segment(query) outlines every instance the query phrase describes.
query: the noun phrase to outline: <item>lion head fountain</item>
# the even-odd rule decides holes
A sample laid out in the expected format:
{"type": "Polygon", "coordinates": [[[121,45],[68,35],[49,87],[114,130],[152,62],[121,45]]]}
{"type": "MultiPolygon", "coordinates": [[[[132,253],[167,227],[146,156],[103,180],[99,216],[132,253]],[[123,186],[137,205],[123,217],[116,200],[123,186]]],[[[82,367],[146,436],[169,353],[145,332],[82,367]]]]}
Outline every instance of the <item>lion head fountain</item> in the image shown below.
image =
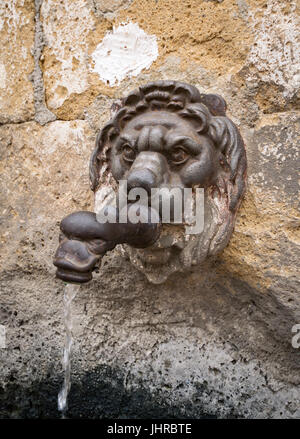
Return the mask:
{"type": "MultiPolygon", "coordinates": [[[[194,86],[175,81],[158,81],[147,84],[132,92],[116,106],[112,119],[104,126],[97,136],[96,146],[90,160],[90,176],[92,189],[95,193],[95,216],[92,220],[93,226],[84,220],[82,226],[82,215],[63,220],[61,229],[63,234],[61,247],[68,248],[70,239],[77,241],[75,246],[88,241],[83,252],[87,251],[89,260],[93,260],[88,266],[89,272],[99,256],[119,243],[128,254],[132,263],[154,283],[162,283],[174,272],[187,270],[194,266],[201,266],[207,260],[211,259],[227,245],[233,230],[236,214],[245,190],[246,172],[246,155],[243,141],[236,126],[226,115],[226,104],[223,98],[217,95],[200,93],[194,86]],[[120,196],[119,181],[126,182],[123,201],[131,190],[142,188],[147,195],[149,204],[156,190],[167,189],[169,194],[170,218],[156,229],[149,219],[147,226],[140,227],[139,234],[147,233],[148,239],[131,239],[129,230],[125,230],[121,238],[117,225],[110,224],[106,229],[97,225],[97,214],[118,204],[120,196]],[[171,192],[175,188],[180,191],[191,189],[194,208],[197,189],[203,188],[203,226],[198,233],[188,233],[184,219],[179,223],[173,219],[175,207],[171,192]],[[97,232],[86,235],[86,230],[99,228],[97,232]]],[[[62,262],[68,250],[58,250],[55,263],[59,267],[67,266],[62,262]]],[[[81,265],[73,259],[71,270],[75,273],[81,265]]],[[[130,223],[130,230],[139,227],[130,223]]],[[[88,269],[84,262],[83,272],[88,269]]]]}

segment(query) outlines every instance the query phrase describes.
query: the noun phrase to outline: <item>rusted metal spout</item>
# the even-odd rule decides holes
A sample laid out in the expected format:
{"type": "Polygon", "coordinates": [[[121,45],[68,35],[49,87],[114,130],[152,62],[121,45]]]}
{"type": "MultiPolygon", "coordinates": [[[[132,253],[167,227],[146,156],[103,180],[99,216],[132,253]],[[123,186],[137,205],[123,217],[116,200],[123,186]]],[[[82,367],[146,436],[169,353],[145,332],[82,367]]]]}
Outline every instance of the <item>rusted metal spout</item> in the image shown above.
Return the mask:
{"type": "MultiPolygon", "coordinates": [[[[118,244],[125,243],[137,248],[144,248],[153,244],[159,238],[161,227],[161,223],[152,223],[150,217],[150,209],[142,204],[139,208],[139,214],[140,220],[137,224],[130,221],[130,214],[127,218],[127,222],[123,223],[118,222],[119,218],[118,211],[113,207],[106,208],[110,210],[115,210],[116,223],[98,223],[95,212],[81,211],[70,214],[62,220],[60,226],[61,232],[59,240],[60,244],[54,257],[54,264],[57,268],[56,277],[64,281],[72,283],[86,283],[92,279],[92,272],[100,260],[107,251],[111,250],[118,244]]],[[[128,207],[128,213],[133,206],[128,207]]]]}

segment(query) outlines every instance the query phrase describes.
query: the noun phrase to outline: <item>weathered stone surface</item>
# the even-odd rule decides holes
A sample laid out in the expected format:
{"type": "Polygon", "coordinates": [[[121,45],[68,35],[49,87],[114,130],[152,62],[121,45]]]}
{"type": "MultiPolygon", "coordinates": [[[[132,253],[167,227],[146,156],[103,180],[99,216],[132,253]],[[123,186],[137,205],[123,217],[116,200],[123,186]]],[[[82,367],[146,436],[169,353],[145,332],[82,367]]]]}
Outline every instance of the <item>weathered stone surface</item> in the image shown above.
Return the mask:
{"type": "Polygon", "coordinates": [[[275,1],[267,3],[263,15],[258,10],[253,12],[253,22],[252,26],[257,29],[252,47],[248,57],[248,62],[252,64],[258,72],[260,79],[263,81],[282,88],[284,97],[290,97],[299,91],[300,83],[300,76],[299,72],[300,66],[300,38],[298,30],[300,23],[299,7],[294,1],[288,2],[281,2],[275,1]]]}
{"type": "MultiPolygon", "coordinates": [[[[75,326],[74,394],[70,401],[74,416],[80,416],[79,402],[82,397],[94,401],[91,394],[101,387],[98,380],[108,383],[116,379],[125,398],[147,388],[153,401],[150,407],[142,397],[142,416],[151,416],[153,406],[161,407],[160,417],[169,413],[164,405],[168,401],[179,415],[198,416],[208,414],[218,416],[299,417],[299,352],[291,347],[291,327],[300,320],[300,307],[297,287],[297,220],[294,213],[293,186],[288,187],[288,198],[284,181],[293,179],[293,166],[280,167],[282,163],[277,136],[281,136],[281,142],[288,161],[292,156],[297,134],[297,114],[279,115],[275,120],[262,120],[257,130],[248,132],[249,190],[241,210],[234,235],[229,245],[204,277],[197,269],[184,277],[177,275],[161,285],[153,287],[116,250],[106,257],[99,273],[91,284],[83,287],[74,304],[75,326]],[[79,385],[81,380],[87,380],[89,386],[84,390],[79,385]],[[262,172],[263,166],[265,180],[257,178],[262,172]],[[265,170],[271,168],[275,171],[268,174],[265,170]],[[92,375],[83,378],[87,370],[92,375]],[[90,372],[99,367],[98,372],[90,372]]],[[[85,121],[62,122],[56,121],[43,128],[34,123],[1,127],[4,187],[3,251],[1,300],[3,304],[0,321],[7,326],[8,348],[1,351],[3,369],[2,384],[13,381],[26,388],[44,381],[49,383],[49,399],[30,411],[21,403],[14,416],[45,416],[55,413],[55,393],[61,374],[59,361],[63,339],[61,315],[63,285],[54,279],[54,268],[51,263],[57,242],[58,220],[71,211],[90,208],[87,174],[87,161],[92,146],[93,134],[85,121]]],[[[99,404],[106,407],[99,411],[91,404],[85,413],[92,418],[97,413],[122,416],[127,411],[119,400],[109,404],[99,395],[99,404]]],[[[19,391],[12,386],[5,397],[9,400],[19,391]]]]}
{"type": "Polygon", "coordinates": [[[87,63],[88,47],[87,39],[90,32],[94,30],[95,22],[91,11],[84,0],[69,1],[57,3],[51,0],[47,0],[43,2],[41,9],[41,17],[45,38],[47,44],[42,59],[42,65],[46,90],[47,105],[51,110],[55,110],[60,107],[72,94],[81,94],[89,88],[87,63]]]}
{"type": "Polygon", "coordinates": [[[34,67],[34,62],[32,53],[34,45],[34,2],[29,0],[18,0],[16,1],[3,1],[0,5],[0,39],[1,43],[0,62],[0,124],[12,122],[20,122],[32,119],[34,112],[34,104],[33,87],[30,81],[29,76],[34,67]]]}
{"type": "Polygon", "coordinates": [[[40,18],[40,11],[43,0],[34,0],[35,8],[35,25],[34,48],[34,69],[30,77],[34,87],[34,95],[35,111],[34,120],[40,124],[43,125],[56,119],[56,116],[47,108],[45,98],[45,92],[43,75],[40,64],[44,47],[45,45],[45,41],[42,24],[40,18]]]}
{"type": "Polygon", "coordinates": [[[261,119],[256,130],[245,133],[244,137],[247,139],[248,165],[248,191],[243,204],[243,208],[236,225],[234,238],[224,253],[224,257],[231,267],[231,270],[240,276],[239,268],[242,266],[247,267],[245,280],[255,287],[255,279],[259,282],[263,281],[266,287],[273,281],[277,282],[280,278],[284,293],[280,300],[288,303],[288,296],[293,307],[296,292],[292,284],[297,280],[297,275],[299,256],[299,185],[295,163],[299,161],[300,123],[300,112],[280,114],[272,117],[265,117],[261,119]]]}
{"type": "Polygon", "coordinates": [[[130,77],[114,87],[102,82],[93,70],[93,60],[92,55],[106,33],[119,23],[128,22],[137,23],[147,34],[156,36],[159,48],[159,57],[148,69],[139,75],[136,82],[140,84],[146,74],[148,81],[155,78],[170,56],[176,55],[177,59],[175,79],[181,76],[188,78],[191,71],[203,70],[215,87],[215,80],[224,84],[235,83],[238,92],[243,88],[263,113],[288,110],[299,105],[299,46],[298,34],[299,20],[295,2],[269,2],[262,0],[253,0],[249,2],[230,0],[221,3],[192,1],[176,3],[166,0],[158,3],[154,0],[135,0],[124,8],[123,3],[111,4],[111,9],[115,11],[113,16],[105,14],[106,4],[81,1],[57,3],[50,0],[44,0],[41,10],[42,22],[47,43],[42,60],[48,107],[64,120],[71,118],[82,118],[86,108],[93,103],[96,96],[100,94],[110,97],[119,97],[132,81],[130,77]]]}
{"type": "MultiPolygon", "coordinates": [[[[26,260],[26,270],[32,270],[42,266],[50,268],[52,262],[48,252],[48,244],[51,233],[55,233],[58,221],[68,212],[79,209],[88,209],[92,198],[89,190],[88,171],[88,162],[94,140],[94,135],[85,121],[73,121],[67,122],[57,121],[42,127],[34,122],[17,125],[6,125],[0,128],[1,148],[1,202],[2,208],[1,243],[8,251],[1,251],[2,269],[13,270],[19,269],[26,260]]],[[[53,251],[57,243],[53,243],[53,251]]]]}
{"type": "MultiPolygon", "coordinates": [[[[56,417],[56,395],[62,382],[61,356],[63,343],[62,308],[63,284],[55,279],[52,259],[57,243],[60,219],[72,211],[92,208],[93,202],[88,179],[88,163],[97,130],[109,119],[112,102],[145,82],[160,79],[176,79],[194,84],[204,93],[220,93],[228,103],[228,114],[239,127],[245,140],[248,159],[248,190],[238,215],[235,230],[228,246],[202,273],[197,268],[186,275],[176,274],[163,284],[152,286],[117,249],[106,256],[98,273],[90,284],[82,286],[73,306],[75,340],[69,415],[76,417],[186,417],[216,416],[300,418],[300,350],[291,346],[292,326],[300,323],[298,174],[300,119],[296,69],[298,44],[294,33],[298,18],[295,2],[286,1],[242,0],[170,2],[166,0],[152,1],[114,2],[112,15],[104,2],[64,1],[44,0],[40,14],[46,43],[40,65],[45,83],[47,104],[60,120],[40,126],[36,121],[0,126],[1,182],[1,251],[0,322],[7,330],[7,349],[0,349],[1,374],[0,417],[56,417]],[[112,26],[127,20],[138,23],[147,33],[158,35],[159,59],[149,68],[111,88],[90,71],[90,55],[112,26]]],[[[14,70],[23,87],[14,104],[6,94],[3,122],[33,119],[33,96],[31,111],[23,98],[32,87],[26,75],[33,71],[33,61],[26,48],[28,59],[14,70]]],[[[10,28],[20,45],[19,26],[33,25],[34,8],[32,3],[21,3],[15,11],[24,11],[18,26],[10,28]]],[[[4,23],[5,48],[10,37],[4,23]]],[[[25,42],[34,41],[27,27],[25,42]]]]}
{"type": "MultiPolygon", "coordinates": [[[[102,40],[106,32],[112,29],[112,25],[130,21],[138,24],[148,35],[156,35],[159,43],[159,57],[148,70],[153,80],[157,69],[164,63],[167,56],[174,53],[181,58],[177,70],[185,71],[189,68],[190,62],[194,62],[208,70],[208,74],[224,75],[240,70],[247,55],[253,38],[251,27],[247,20],[240,16],[238,7],[233,0],[217,5],[212,2],[199,2],[195,0],[183,3],[164,1],[159,4],[154,0],[147,1],[141,0],[132,2],[129,7],[118,9],[114,19],[96,13],[105,5],[94,5],[78,0],[70,2],[68,1],[58,4],[52,0],[44,0],[41,10],[41,14],[47,46],[44,51],[42,66],[44,73],[48,108],[64,119],[81,117],[84,110],[99,93],[116,97],[120,92],[118,87],[111,87],[99,80],[98,75],[92,72],[93,64],[91,56],[96,47],[102,40]]],[[[260,1],[254,1],[254,6],[259,6],[260,1]]]]}
{"type": "Polygon", "coordinates": [[[96,15],[109,14],[111,14],[121,8],[125,8],[131,4],[133,0],[94,0],[94,2],[93,7],[94,5],[96,15]]]}

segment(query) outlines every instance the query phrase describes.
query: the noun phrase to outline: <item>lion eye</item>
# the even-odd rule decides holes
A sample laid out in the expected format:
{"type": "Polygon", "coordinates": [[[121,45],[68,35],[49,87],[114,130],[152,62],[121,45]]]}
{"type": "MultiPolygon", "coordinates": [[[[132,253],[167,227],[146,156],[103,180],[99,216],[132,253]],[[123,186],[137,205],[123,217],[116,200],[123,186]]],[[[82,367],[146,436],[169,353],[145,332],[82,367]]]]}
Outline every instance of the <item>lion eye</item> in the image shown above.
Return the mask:
{"type": "Polygon", "coordinates": [[[189,158],[189,154],[184,150],[183,149],[178,147],[179,148],[175,148],[171,153],[171,155],[170,157],[173,163],[176,164],[182,164],[189,158]]]}
{"type": "Polygon", "coordinates": [[[126,145],[123,146],[122,151],[122,155],[124,160],[131,163],[132,162],[135,160],[136,153],[135,152],[131,147],[131,146],[126,144],[126,145]]]}

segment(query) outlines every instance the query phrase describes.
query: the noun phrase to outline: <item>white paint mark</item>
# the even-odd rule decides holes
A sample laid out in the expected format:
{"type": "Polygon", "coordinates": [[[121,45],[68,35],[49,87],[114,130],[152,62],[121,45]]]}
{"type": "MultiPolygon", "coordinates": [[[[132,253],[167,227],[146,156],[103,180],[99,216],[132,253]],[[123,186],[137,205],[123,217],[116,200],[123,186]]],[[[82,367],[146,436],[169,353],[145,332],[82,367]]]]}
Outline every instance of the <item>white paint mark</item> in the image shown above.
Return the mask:
{"type": "Polygon", "coordinates": [[[0,88],[6,88],[6,71],[5,67],[1,62],[0,64],[0,88]]]}
{"type": "Polygon", "coordinates": [[[158,47],[155,35],[148,35],[135,23],[130,22],[127,24],[122,24],[116,28],[114,27],[113,32],[109,32],[95,50],[92,55],[94,63],[93,71],[97,73],[102,81],[106,82],[108,85],[113,86],[121,81],[128,76],[136,76],[145,68],[149,68],[153,61],[157,60],[158,54],[158,47]]]}
{"type": "Polygon", "coordinates": [[[252,16],[253,20],[253,28],[255,31],[256,37],[249,56],[249,61],[253,63],[260,72],[263,80],[268,81],[273,81],[275,84],[284,86],[285,90],[283,95],[292,96],[300,86],[300,52],[299,31],[300,21],[296,11],[296,3],[292,1],[290,7],[290,11],[287,15],[283,10],[286,4],[278,0],[270,0],[259,26],[258,31],[255,27],[258,23],[256,19],[252,16]]]}

